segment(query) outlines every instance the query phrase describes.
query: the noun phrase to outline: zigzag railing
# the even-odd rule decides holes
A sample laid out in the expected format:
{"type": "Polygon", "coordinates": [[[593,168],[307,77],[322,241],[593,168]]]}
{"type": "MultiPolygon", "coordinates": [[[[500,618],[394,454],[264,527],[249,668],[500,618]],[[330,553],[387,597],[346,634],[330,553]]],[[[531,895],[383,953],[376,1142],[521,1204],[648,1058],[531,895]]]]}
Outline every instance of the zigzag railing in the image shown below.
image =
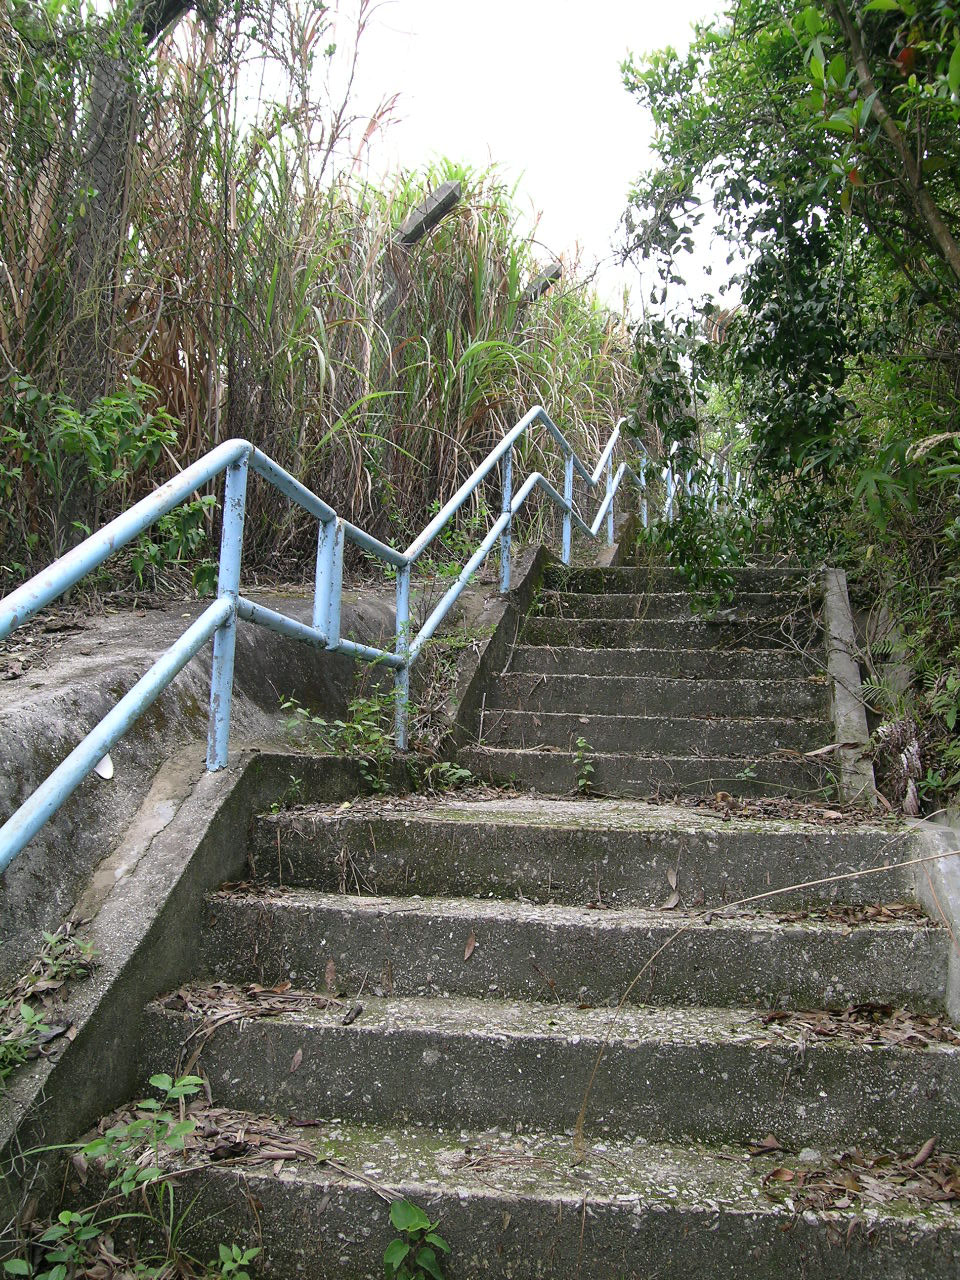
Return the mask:
{"type": "MultiPolygon", "coordinates": [[[[390,547],[348,521],[247,440],[227,440],[0,601],[0,641],[215,477],[225,474],[217,597],[0,828],[0,874],[197,652],[214,639],[207,734],[207,769],[224,769],[227,755],[238,617],[310,645],[393,667],[397,693],[395,735],[398,749],[406,749],[411,667],[464,588],[500,541],[500,590],[509,591],[513,518],[537,488],[563,513],[562,560],[569,564],[573,528],[596,540],[605,525],[605,540],[612,545],[614,501],[625,476],[639,486],[641,521],[649,523],[646,472],[650,461],[643,446],[639,472],[623,461],[614,472],[613,455],[621,438],[621,419],[591,472],[543,408],[535,406],[506,434],[405,551],[390,547]],[[252,469],[318,521],[313,623],[308,625],[241,596],[241,555],[248,474],[252,469]],[[413,565],[496,466],[500,466],[501,513],[416,636],[410,630],[410,584],[413,565]],[[344,541],[349,541],[397,570],[397,626],[394,650],[358,644],[339,635],[344,541]],[[513,454],[519,439],[540,423],[563,453],[563,494],[536,470],[513,490],[513,454]],[[592,525],[585,524],[573,504],[573,478],[576,474],[594,491],[603,483],[604,492],[592,525]]],[[[663,519],[672,521],[680,495],[692,493],[690,475],[677,475],[671,458],[662,469],[663,519]]],[[[728,501],[740,491],[726,470],[709,481],[714,508],[725,485],[728,501]]]]}
{"type": "MultiPolygon", "coordinates": [[[[614,499],[625,476],[639,485],[642,522],[648,524],[645,450],[638,474],[625,460],[614,470],[613,456],[621,437],[622,420],[617,424],[591,472],[542,407],[535,406],[510,430],[404,552],[389,546],[337,515],[336,511],[245,439],[224,442],[0,601],[0,641],[222,472],[225,482],[217,597],[0,828],[0,869],[1,873],[122,736],[212,636],[213,650],[206,768],[217,771],[227,764],[237,619],[243,619],[309,644],[394,668],[396,691],[395,741],[399,749],[407,747],[410,668],[465,587],[499,540],[501,592],[510,589],[512,519],[537,488],[562,512],[562,560],[569,564],[573,528],[596,540],[604,527],[608,545],[614,541],[614,499]],[[247,480],[251,469],[316,518],[319,524],[312,626],[244,598],[239,588],[247,480]],[[459,575],[415,635],[410,635],[410,585],[413,566],[489,473],[501,466],[501,512],[459,575]],[[393,651],[356,643],[340,635],[344,541],[350,541],[396,570],[396,639],[393,651]],[[560,447],[564,462],[563,492],[559,491],[538,471],[513,490],[514,447],[539,423],[560,447]],[[573,491],[575,474],[593,491],[603,483],[604,493],[593,522],[588,526],[575,509],[573,491]]],[[[671,520],[678,492],[689,488],[668,463],[663,472],[664,496],[663,517],[671,520]]]]}

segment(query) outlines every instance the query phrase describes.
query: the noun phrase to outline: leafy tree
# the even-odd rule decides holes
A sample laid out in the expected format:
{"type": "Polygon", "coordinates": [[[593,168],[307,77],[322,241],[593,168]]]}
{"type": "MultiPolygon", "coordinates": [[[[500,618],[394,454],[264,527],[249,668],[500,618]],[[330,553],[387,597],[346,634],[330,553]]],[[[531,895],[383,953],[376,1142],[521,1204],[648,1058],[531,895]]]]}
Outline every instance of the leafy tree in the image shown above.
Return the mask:
{"type": "MultiPolygon", "coordinates": [[[[737,536],[780,536],[782,549],[835,556],[856,571],[868,601],[882,593],[901,626],[901,653],[915,673],[913,702],[927,773],[912,782],[931,797],[960,786],[960,751],[953,740],[960,684],[960,561],[960,6],[948,0],[831,0],[818,5],[776,0],[742,0],[698,30],[687,54],[669,50],[623,64],[624,82],[654,119],[656,165],[636,183],[627,217],[627,253],[650,260],[662,278],[661,305],[681,275],[697,224],[708,216],[746,262],[737,280],[739,305],[716,321],[716,300],[705,301],[699,335],[657,317],[644,323],[637,338],[640,363],[658,353],[645,396],[661,404],[665,439],[681,439],[693,454],[719,426],[746,450],[753,473],[753,519],[742,523],[737,536]]],[[[687,537],[674,539],[683,556],[695,556],[701,527],[687,515],[687,537]]],[[[912,729],[886,735],[901,744],[912,729]]]]}

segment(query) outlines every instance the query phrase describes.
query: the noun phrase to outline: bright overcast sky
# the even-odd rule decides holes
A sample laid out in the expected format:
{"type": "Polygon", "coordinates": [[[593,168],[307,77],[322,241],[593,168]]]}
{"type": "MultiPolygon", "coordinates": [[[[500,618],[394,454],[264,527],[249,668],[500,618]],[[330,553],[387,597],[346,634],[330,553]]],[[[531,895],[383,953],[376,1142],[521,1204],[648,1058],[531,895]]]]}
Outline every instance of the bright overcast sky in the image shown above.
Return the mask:
{"type": "MultiPolygon", "coordinates": [[[[650,121],[622,85],[619,65],[629,51],[638,54],[668,45],[685,48],[694,22],[717,13],[722,0],[522,0],[385,0],[374,14],[360,48],[356,106],[369,112],[380,97],[399,92],[395,123],[373,145],[370,168],[377,174],[398,166],[414,168],[440,156],[479,167],[496,161],[508,179],[521,179],[517,198],[523,211],[543,213],[538,232],[544,262],[552,253],[569,255],[579,243],[585,262],[608,260],[597,279],[600,293],[616,306],[625,283],[637,292],[636,272],[610,264],[611,249],[630,185],[649,157],[650,121]]],[[[352,0],[340,0],[344,10],[353,8],[352,0]]]]}

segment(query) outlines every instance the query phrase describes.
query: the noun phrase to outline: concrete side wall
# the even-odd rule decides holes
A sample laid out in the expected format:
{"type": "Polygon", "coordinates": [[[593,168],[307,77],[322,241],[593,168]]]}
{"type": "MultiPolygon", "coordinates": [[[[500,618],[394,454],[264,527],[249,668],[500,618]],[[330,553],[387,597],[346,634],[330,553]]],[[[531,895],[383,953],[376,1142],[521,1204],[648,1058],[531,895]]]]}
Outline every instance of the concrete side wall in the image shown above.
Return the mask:
{"type": "Polygon", "coordinates": [[[915,825],[918,836],[914,856],[932,858],[915,867],[915,888],[918,899],[932,919],[942,923],[950,934],[950,950],[947,979],[946,1002],[948,1015],[956,1022],[960,1022],[960,829],[946,822],[918,821],[915,825]]]}
{"type": "Polygon", "coordinates": [[[76,1029],[73,1041],[62,1039],[59,1057],[42,1059],[15,1072],[0,1095],[0,1222],[7,1222],[33,1181],[44,1176],[43,1165],[21,1153],[74,1140],[101,1116],[136,1094],[144,1006],[161,992],[173,989],[194,975],[198,965],[207,894],[225,881],[244,877],[247,869],[247,831],[253,815],[266,809],[296,773],[308,795],[317,800],[334,801],[359,794],[365,787],[356,760],[255,749],[237,752],[227,769],[214,774],[198,769],[188,750],[162,766],[130,829],[103,867],[102,882],[89,885],[85,903],[90,919],[83,936],[93,944],[98,961],[90,977],[69,985],[58,1019],[76,1029]]]}
{"type": "MultiPolygon", "coordinates": [[[[53,932],[71,911],[89,876],[126,830],[161,763],[186,744],[195,743],[191,754],[199,775],[204,759],[210,664],[210,647],[198,654],[112,752],[115,776],[107,782],[91,775],[0,879],[0,982],[21,971],[44,929],[53,932]]],[[[88,628],[58,650],[49,667],[33,666],[20,679],[0,685],[0,819],[5,820],[179,635],[201,606],[154,611],[139,618],[129,613],[91,622],[88,628]]],[[[280,697],[291,696],[323,712],[340,715],[353,684],[355,665],[350,658],[321,652],[244,623],[239,624],[231,740],[240,743],[276,738],[280,697]]],[[[372,596],[344,606],[343,632],[375,645],[393,632],[393,601],[372,596]]],[[[301,598],[263,601],[309,621],[311,603],[301,598]]]]}
{"type": "Polygon", "coordinates": [[[854,623],[847,588],[846,576],[841,569],[824,570],[823,586],[824,640],[830,681],[832,714],[840,764],[840,792],[843,800],[872,807],[877,803],[873,767],[869,755],[869,733],[861,688],[854,623]]]}

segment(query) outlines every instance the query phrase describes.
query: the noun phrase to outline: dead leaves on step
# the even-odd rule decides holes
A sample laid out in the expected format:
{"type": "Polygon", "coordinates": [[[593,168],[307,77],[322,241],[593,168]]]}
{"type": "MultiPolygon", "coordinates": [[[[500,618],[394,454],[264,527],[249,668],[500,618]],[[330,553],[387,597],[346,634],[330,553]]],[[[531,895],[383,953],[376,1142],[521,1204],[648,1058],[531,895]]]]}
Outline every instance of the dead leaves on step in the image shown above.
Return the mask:
{"type": "Polygon", "coordinates": [[[839,1011],[824,1010],[804,1011],[774,1010],[760,1015],[759,1020],[767,1029],[788,1039],[805,1044],[811,1041],[838,1040],[865,1045],[923,1049],[935,1044],[960,1045],[960,1034],[942,1015],[929,1015],[881,1004],[868,1003],[849,1006],[839,1011]]]}
{"type": "MultiPolygon", "coordinates": [[[[161,1006],[171,1011],[185,1013],[200,1021],[187,1038],[187,1043],[193,1041],[195,1046],[191,1055],[181,1066],[181,1074],[189,1074],[197,1062],[203,1048],[218,1028],[254,1018],[269,1017],[312,1009],[340,1008],[343,1002],[331,996],[309,991],[294,990],[288,980],[273,987],[250,984],[241,988],[220,982],[204,985],[186,985],[160,1001],[161,1006]]],[[[295,1065],[291,1064],[291,1073],[299,1068],[300,1062],[295,1060],[295,1065]]]]}
{"type": "Polygon", "coordinates": [[[811,906],[800,910],[780,913],[777,918],[779,923],[785,924],[805,921],[835,923],[849,926],[866,925],[904,924],[929,928],[940,928],[940,923],[929,916],[922,907],[915,903],[892,902],[888,903],[858,904],[834,903],[811,906]]]}
{"type": "MultiPolygon", "coordinates": [[[[856,1148],[837,1155],[812,1161],[796,1159],[774,1168],[762,1178],[767,1198],[798,1213],[808,1209],[820,1213],[833,1210],[855,1210],[865,1207],[903,1202],[913,1205],[960,1201],[960,1156],[936,1153],[936,1138],[930,1137],[916,1153],[879,1152],[866,1153],[856,1148]]],[[[751,1148],[751,1154],[767,1154],[773,1147],[751,1148]]]]}
{"type": "MultiPolygon", "coordinates": [[[[820,800],[805,800],[782,796],[736,797],[724,790],[708,796],[679,794],[670,798],[662,797],[649,802],[675,805],[685,808],[717,814],[727,820],[734,817],[751,820],[786,820],[833,828],[845,825],[861,825],[864,820],[864,812],[853,805],[838,808],[833,801],[829,805],[820,800]]],[[[895,820],[891,814],[870,813],[870,821],[875,824],[895,820]]]]}

